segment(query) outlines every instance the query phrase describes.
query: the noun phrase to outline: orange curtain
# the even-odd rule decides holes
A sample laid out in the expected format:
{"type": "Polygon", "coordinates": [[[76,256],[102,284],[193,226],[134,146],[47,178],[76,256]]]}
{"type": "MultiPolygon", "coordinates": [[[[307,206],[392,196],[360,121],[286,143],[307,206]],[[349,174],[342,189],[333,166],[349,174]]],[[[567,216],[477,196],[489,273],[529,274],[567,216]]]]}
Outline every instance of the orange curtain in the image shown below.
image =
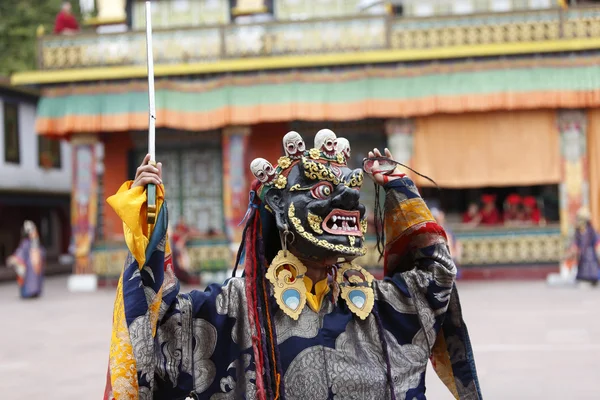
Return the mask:
{"type": "MultiPolygon", "coordinates": [[[[554,110],[532,110],[534,111],[474,113],[434,115],[417,119],[414,140],[414,150],[413,165],[416,170],[434,179],[441,187],[452,188],[462,188],[492,186],[520,186],[546,184],[557,184],[560,180],[560,143],[554,110]]],[[[416,182],[420,185],[431,185],[427,180],[417,177],[416,182]]]]}
{"type": "Polygon", "coordinates": [[[590,207],[593,223],[595,228],[600,230],[600,108],[588,109],[588,151],[589,173],[590,207]]]}

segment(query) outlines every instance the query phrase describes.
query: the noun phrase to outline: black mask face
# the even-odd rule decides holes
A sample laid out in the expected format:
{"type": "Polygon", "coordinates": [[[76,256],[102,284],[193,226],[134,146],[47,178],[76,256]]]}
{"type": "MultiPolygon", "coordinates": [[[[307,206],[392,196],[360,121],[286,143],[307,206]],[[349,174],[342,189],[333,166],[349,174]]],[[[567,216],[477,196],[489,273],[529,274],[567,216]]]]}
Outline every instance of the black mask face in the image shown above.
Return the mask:
{"type": "Polygon", "coordinates": [[[272,189],[267,192],[265,200],[273,212],[279,232],[282,236],[286,228],[293,233],[293,241],[286,244],[290,250],[301,259],[317,260],[326,264],[333,264],[340,258],[350,260],[365,254],[363,235],[366,231],[365,207],[359,203],[363,172],[359,169],[354,170],[321,160],[314,160],[306,157],[301,159],[297,164],[292,166],[287,177],[287,186],[283,189],[272,189]]]}

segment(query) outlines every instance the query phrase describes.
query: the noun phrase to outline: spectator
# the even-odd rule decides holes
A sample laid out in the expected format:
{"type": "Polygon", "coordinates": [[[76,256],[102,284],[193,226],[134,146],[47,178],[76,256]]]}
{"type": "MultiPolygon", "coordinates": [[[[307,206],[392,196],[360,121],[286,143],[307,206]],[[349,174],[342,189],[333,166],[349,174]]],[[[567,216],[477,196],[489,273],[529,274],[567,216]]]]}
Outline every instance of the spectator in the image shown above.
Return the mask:
{"type": "Polygon", "coordinates": [[[599,236],[591,224],[591,218],[589,210],[582,208],[577,212],[577,223],[574,241],[571,248],[568,253],[568,257],[575,260],[578,266],[576,279],[579,281],[589,281],[594,287],[598,283],[600,268],[599,256],[600,250],[600,241],[599,236]]]}
{"type": "Polygon", "coordinates": [[[541,220],[541,213],[537,205],[537,201],[535,197],[531,196],[528,196],[523,199],[524,210],[524,214],[523,219],[527,224],[531,224],[538,225],[541,220]]]}
{"type": "Polygon", "coordinates": [[[184,220],[182,218],[176,225],[174,229],[170,234],[173,265],[174,272],[176,276],[182,283],[189,284],[200,284],[199,278],[193,275],[193,270],[187,244],[188,240],[192,235],[197,234],[195,230],[187,226],[184,220]]]}
{"type": "Polygon", "coordinates": [[[64,1],[61,10],[56,17],[54,29],[54,34],[71,35],[76,34],[79,30],[79,26],[77,20],[71,12],[71,3],[68,1],[64,1]]]}
{"type": "Polygon", "coordinates": [[[24,222],[21,234],[21,240],[17,249],[13,255],[8,258],[7,265],[15,270],[17,277],[17,281],[20,288],[21,297],[25,299],[30,298],[36,298],[41,295],[43,285],[45,262],[45,251],[40,242],[36,226],[33,222],[28,220],[24,222]]]}
{"type": "Polygon", "coordinates": [[[495,195],[488,194],[484,194],[482,197],[483,208],[480,213],[481,219],[481,224],[486,225],[496,225],[501,223],[502,219],[500,214],[497,208],[495,203],[496,199],[495,195]]]}
{"type": "Polygon", "coordinates": [[[505,204],[504,221],[505,225],[517,225],[521,223],[524,219],[524,214],[522,210],[522,199],[518,194],[514,193],[506,197],[505,204]]]}
{"type": "Polygon", "coordinates": [[[471,202],[468,207],[467,211],[463,214],[462,223],[467,224],[475,226],[479,224],[481,219],[480,210],[479,205],[475,202],[471,202]]]}

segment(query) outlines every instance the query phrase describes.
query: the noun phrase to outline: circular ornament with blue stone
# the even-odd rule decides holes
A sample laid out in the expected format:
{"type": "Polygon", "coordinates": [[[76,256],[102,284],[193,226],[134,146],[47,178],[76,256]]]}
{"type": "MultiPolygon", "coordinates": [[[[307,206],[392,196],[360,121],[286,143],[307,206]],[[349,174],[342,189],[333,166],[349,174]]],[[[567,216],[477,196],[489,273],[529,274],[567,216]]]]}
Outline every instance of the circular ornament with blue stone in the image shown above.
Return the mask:
{"type": "Polygon", "coordinates": [[[365,293],[360,290],[354,290],[350,291],[349,296],[348,296],[350,300],[357,308],[362,309],[366,303],[367,297],[365,293]]]}
{"type": "Polygon", "coordinates": [[[295,311],[299,307],[301,300],[300,293],[295,289],[288,289],[283,292],[282,296],[284,304],[291,309],[295,311]]]}
{"type": "Polygon", "coordinates": [[[374,278],[370,273],[360,266],[347,262],[339,267],[336,273],[336,281],[340,289],[342,299],[346,302],[349,310],[354,314],[363,320],[367,318],[373,309],[374,303],[374,293],[372,285],[374,278]]]}
{"type": "Polygon", "coordinates": [[[272,285],[273,293],[279,307],[283,312],[294,320],[298,319],[306,303],[306,287],[303,279],[306,272],[306,268],[299,259],[289,252],[280,250],[267,270],[266,277],[272,285]]]}

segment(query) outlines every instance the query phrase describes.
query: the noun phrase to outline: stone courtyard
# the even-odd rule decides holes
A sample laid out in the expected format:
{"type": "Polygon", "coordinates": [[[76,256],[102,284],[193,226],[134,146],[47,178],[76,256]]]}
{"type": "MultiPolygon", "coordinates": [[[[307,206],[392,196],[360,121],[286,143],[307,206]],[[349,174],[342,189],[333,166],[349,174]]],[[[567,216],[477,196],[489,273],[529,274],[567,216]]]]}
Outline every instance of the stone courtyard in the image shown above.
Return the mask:
{"type": "MultiPolygon", "coordinates": [[[[548,287],[544,282],[459,282],[459,290],[475,353],[484,399],[489,400],[551,400],[567,399],[590,400],[600,398],[600,287],[596,290],[589,287],[548,287]]],[[[93,293],[68,293],[66,277],[47,278],[44,295],[41,299],[24,301],[19,299],[16,284],[0,284],[0,317],[3,321],[0,336],[0,398],[9,400],[34,399],[79,400],[98,399],[102,397],[107,367],[114,289],[102,289],[93,293]]],[[[427,378],[427,395],[430,400],[453,399],[430,369],[427,378]]]]}

